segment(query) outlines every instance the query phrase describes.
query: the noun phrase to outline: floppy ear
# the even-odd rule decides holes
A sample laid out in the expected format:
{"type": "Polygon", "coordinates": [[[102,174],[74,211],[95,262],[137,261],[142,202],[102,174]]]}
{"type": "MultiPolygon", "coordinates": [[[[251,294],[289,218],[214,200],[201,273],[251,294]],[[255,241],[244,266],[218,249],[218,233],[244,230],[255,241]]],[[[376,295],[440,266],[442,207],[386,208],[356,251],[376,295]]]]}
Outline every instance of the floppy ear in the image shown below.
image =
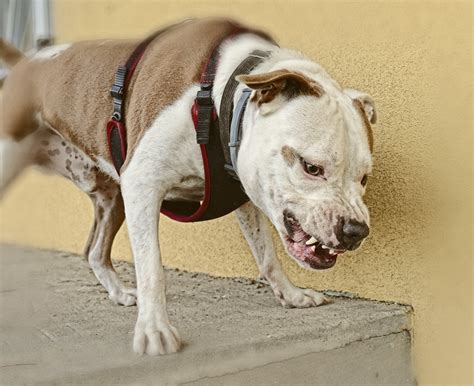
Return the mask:
{"type": "Polygon", "coordinates": [[[358,100],[362,105],[365,113],[370,123],[374,124],[377,120],[377,115],[374,102],[371,96],[367,94],[354,89],[344,89],[344,93],[354,100],[358,100]]]}
{"type": "Polygon", "coordinates": [[[252,89],[257,90],[252,98],[252,102],[256,102],[259,107],[270,102],[275,101],[282,97],[290,99],[300,95],[311,95],[319,97],[323,94],[323,88],[315,81],[300,73],[284,69],[258,74],[239,75],[235,78],[239,81],[243,83],[252,89]]]}

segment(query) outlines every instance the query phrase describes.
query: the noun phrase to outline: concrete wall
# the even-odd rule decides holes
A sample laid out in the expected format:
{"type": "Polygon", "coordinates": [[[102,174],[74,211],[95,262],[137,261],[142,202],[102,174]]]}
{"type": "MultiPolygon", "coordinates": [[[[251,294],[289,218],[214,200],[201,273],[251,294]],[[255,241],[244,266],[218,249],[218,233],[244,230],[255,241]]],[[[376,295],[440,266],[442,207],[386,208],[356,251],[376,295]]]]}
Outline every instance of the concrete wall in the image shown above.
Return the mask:
{"type": "MultiPolygon", "coordinates": [[[[58,42],[103,37],[144,36],[158,26],[189,16],[230,15],[269,30],[282,45],[301,50],[319,62],[343,85],[365,90],[372,94],[378,106],[379,122],[375,129],[375,170],[369,182],[367,199],[372,215],[371,237],[360,251],[345,255],[331,271],[310,272],[300,269],[286,256],[279,243],[279,254],[287,272],[298,285],[347,291],[369,298],[413,304],[415,312],[414,348],[418,381],[422,383],[470,383],[472,378],[472,265],[470,251],[472,244],[471,80],[472,6],[467,2],[343,3],[288,1],[157,1],[55,0],[55,17],[58,42]]],[[[53,176],[45,177],[31,170],[17,182],[1,205],[1,240],[81,252],[92,218],[92,209],[87,198],[67,182],[53,176]]],[[[228,276],[255,276],[257,272],[250,254],[232,216],[206,224],[179,224],[164,220],[160,232],[165,263],[170,266],[228,276]]],[[[126,233],[122,230],[115,244],[114,257],[131,259],[126,233]]]]}

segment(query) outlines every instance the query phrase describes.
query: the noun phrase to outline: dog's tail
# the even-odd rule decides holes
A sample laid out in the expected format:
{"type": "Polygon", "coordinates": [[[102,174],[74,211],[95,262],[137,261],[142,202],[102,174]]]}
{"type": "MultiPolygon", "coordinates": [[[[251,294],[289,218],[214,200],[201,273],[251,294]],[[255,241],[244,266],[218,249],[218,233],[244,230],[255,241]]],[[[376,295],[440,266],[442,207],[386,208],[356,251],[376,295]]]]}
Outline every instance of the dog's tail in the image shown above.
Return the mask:
{"type": "Polygon", "coordinates": [[[4,41],[1,37],[0,40],[0,60],[4,62],[6,66],[11,68],[26,56],[23,53],[13,46],[4,41]]]}

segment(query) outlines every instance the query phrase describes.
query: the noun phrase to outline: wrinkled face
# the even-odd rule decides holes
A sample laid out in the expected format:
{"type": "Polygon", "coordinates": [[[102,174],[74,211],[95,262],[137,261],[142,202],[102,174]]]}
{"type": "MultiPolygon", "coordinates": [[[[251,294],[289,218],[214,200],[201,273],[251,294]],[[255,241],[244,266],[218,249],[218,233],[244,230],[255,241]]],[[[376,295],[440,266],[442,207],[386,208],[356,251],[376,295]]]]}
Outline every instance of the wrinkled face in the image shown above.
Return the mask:
{"type": "Polygon", "coordinates": [[[246,78],[247,85],[257,90],[247,109],[244,124],[244,133],[238,159],[238,170],[239,176],[250,198],[270,219],[278,231],[289,254],[303,267],[315,269],[325,269],[333,266],[338,256],[346,251],[358,248],[369,233],[369,213],[363,201],[368,176],[371,172],[372,164],[371,152],[372,142],[369,120],[375,122],[375,111],[369,97],[354,91],[330,90],[330,93],[308,79],[305,86],[300,84],[301,80],[288,79],[288,73],[279,85],[273,81],[270,86],[258,87],[246,78]]]}

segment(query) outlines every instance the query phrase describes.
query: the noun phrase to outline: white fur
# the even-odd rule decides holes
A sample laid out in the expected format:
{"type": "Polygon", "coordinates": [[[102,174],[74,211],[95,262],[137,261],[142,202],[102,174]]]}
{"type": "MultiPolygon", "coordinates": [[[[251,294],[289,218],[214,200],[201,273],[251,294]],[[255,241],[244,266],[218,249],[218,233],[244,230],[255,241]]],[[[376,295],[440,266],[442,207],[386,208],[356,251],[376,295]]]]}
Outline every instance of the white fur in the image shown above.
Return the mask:
{"type": "Polygon", "coordinates": [[[130,240],[135,261],[139,307],[138,319],[135,327],[134,350],[141,354],[145,353],[153,355],[178,351],[181,343],[176,330],[170,324],[166,308],[165,281],[158,238],[158,224],[160,207],[168,192],[180,183],[183,176],[191,175],[203,178],[203,169],[199,148],[194,139],[191,115],[182,113],[189,110],[198,88],[194,85],[180,99],[161,113],[140,141],[128,166],[120,178],[130,240]]]}
{"type": "Polygon", "coordinates": [[[311,289],[302,289],[297,287],[292,284],[282,270],[280,263],[276,255],[273,243],[271,231],[267,220],[261,211],[250,202],[235,211],[241,229],[251,249],[262,277],[268,281],[276,297],[283,306],[303,308],[321,305],[330,302],[329,298],[318,292],[311,289]]]}
{"type": "MultiPolygon", "coordinates": [[[[274,52],[278,47],[262,38],[256,36],[252,34],[243,34],[224,43],[223,44],[220,51],[221,55],[213,89],[213,97],[217,112],[220,112],[220,104],[225,86],[229,78],[239,63],[253,51],[256,50],[269,51],[274,52]]],[[[267,66],[267,62],[257,67],[253,72],[264,72],[263,69],[267,66]]],[[[244,86],[242,85],[236,90],[234,104],[237,102],[239,94],[244,86]]]]}
{"type": "Polygon", "coordinates": [[[83,151],[48,127],[44,126],[18,142],[11,139],[0,139],[0,196],[5,191],[10,182],[28,165],[37,165],[41,170],[61,175],[70,180],[80,189],[90,196],[96,209],[96,222],[90,247],[86,254],[92,269],[97,278],[107,291],[111,300],[118,304],[127,305],[135,305],[136,295],[135,290],[127,288],[119,279],[110,262],[110,253],[107,236],[110,232],[111,216],[116,215],[117,206],[121,205],[121,197],[118,185],[111,185],[106,193],[97,188],[97,164],[83,151]],[[100,207],[100,215],[97,213],[100,207]]]}
{"type": "Polygon", "coordinates": [[[363,106],[369,122],[376,123],[377,117],[374,102],[371,96],[367,94],[354,89],[346,88],[343,92],[352,99],[356,99],[361,102],[363,106]]]}
{"type": "Polygon", "coordinates": [[[112,163],[108,162],[108,161],[101,157],[96,157],[96,159],[97,165],[102,172],[112,178],[114,181],[119,182],[120,178],[115,168],[112,163]]]}
{"type": "MultiPolygon", "coordinates": [[[[292,200],[301,213],[305,228],[327,241],[335,241],[331,220],[317,213],[321,201],[326,195],[330,206],[333,192],[348,198],[335,201],[332,211],[367,220],[367,212],[360,198],[363,192],[359,185],[359,174],[368,172],[371,164],[368,146],[363,140],[363,127],[349,97],[343,94],[339,85],[319,66],[303,56],[292,51],[280,49],[258,37],[244,34],[225,44],[221,51],[221,58],[215,81],[213,95],[218,112],[223,90],[230,75],[238,64],[254,49],[272,50],[270,58],[256,68],[254,72],[264,72],[284,68],[296,70],[316,80],[325,88],[326,96],[317,101],[314,97],[303,97],[286,103],[287,107],[283,108],[283,100],[276,102],[265,113],[252,104],[248,106],[244,120],[243,139],[239,155],[238,174],[252,202],[267,215],[283,236],[285,232],[282,222],[282,213],[286,202],[292,200]],[[334,176],[328,187],[321,187],[306,178],[296,164],[292,169],[285,164],[280,152],[283,145],[291,145],[309,158],[316,156],[328,163],[327,156],[335,157],[334,176]],[[268,194],[273,189],[273,198],[268,194]]],[[[166,309],[165,286],[158,237],[159,208],[166,197],[189,199],[197,191],[202,193],[203,179],[202,161],[189,111],[198,88],[196,84],[188,89],[180,99],[161,113],[141,140],[121,180],[129,233],[136,266],[139,313],[135,329],[134,350],[139,353],[153,354],[176,351],[179,347],[179,337],[170,323],[166,309]],[[181,180],[192,178],[195,184],[183,186],[181,180]]],[[[262,275],[268,280],[280,302],[285,305],[299,307],[317,306],[328,301],[323,295],[315,291],[298,288],[291,284],[282,271],[275,254],[270,231],[261,211],[249,203],[236,212],[244,234],[250,245],[262,275]]],[[[239,98],[240,86],[234,98],[239,98]]]]}
{"type": "MultiPolygon", "coordinates": [[[[243,120],[243,133],[236,170],[251,202],[236,211],[241,228],[251,248],[261,274],[267,279],[279,301],[286,306],[302,307],[317,306],[329,300],[316,291],[294,287],[284,274],[276,256],[269,227],[265,216],[271,220],[283,240],[288,236],[283,219],[283,210],[291,210],[306,233],[322,241],[325,245],[338,243],[335,227],[339,217],[369,222],[368,211],[362,199],[365,190],[360,183],[362,176],[371,170],[372,161],[363,122],[349,95],[318,65],[299,53],[277,47],[256,36],[245,34],[228,41],[222,48],[213,93],[217,112],[226,82],[239,63],[254,49],[271,51],[271,56],[255,69],[253,73],[262,73],[283,68],[299,72],[319,83],[325,91],[322,97],[303,96],[288,101],[282,96],[259,107],[250,101],[243,120]],[[307,177],[299,160],[291,163],[281,155],[286,145],[308,162],[325,166],[327,180],[307,177]]],[[[181,345],[178,333],[170,322],[166,308],[165,279],[158,236],[160,206],[164,199],[200,200],[203,195],[204,183],[203,166],[190,112],[198,87],[192,84],[180,98],[161,112],[141,139],[120,179],[113,166],[102,158],[93,159],[83,154],[65,169],[63,155],[55,157],[49,168],[74,180],[75,171],[91,163],[119,184],[123,197],[131,245],[136,266],[138,315],[133,345],[136,352],[154,355],[178,351],[181,345]]],[[[95,193],[92,177],[74,182],[89,194],[103,215],[93,228],[86,253],[95,274],[115,302],[127,305],[135,303],[135,291],[122,285],[110,263],[110,247],[105,240],[113,237],[121,222],[117,222],[114,230],[109,229],[108,222],[121,206],[118,184],[109,194],[95,193]]],[[[32,140],[26,138],[18,145],[12,142],[0,141],[0,153],[3,163],[1,180],[3,188],[28,163],[32,140]]],[[[63,45],[41,50],[34,59],[47,59],[59,54],[70,46],[63,45]]],[[[363,103],[369,117],[376,113],[364,105],[374,106],[366,97],[363,103]]],[[[244,85],[240,85],[235,96],[236,101],[244,85]]]]}
{"type": "Polygon", "coordinates": [[[39,130],[36,135],[38,136],[37,145],[34,155],[43,170],[52,171],[69,179],[80,189],[89,195],[94,205],[95,211],[95,236],[90,248],[86,253],[90,266],[99,281],[107,291],[110,299],[116,303],[128,306],[135,304],[136,298],[135,290],[126,287],[119,278],[110,262],[110,245],[106,245],[107,232],[111,232],[111,216],[114,216],[121,199],[119,186],[112,184],[104,191],[98,188],[97,179],[97,163],[83,151],[72,143],[49,130],[39,130]]]}
{"type": "Polygon", "coordinates": [[[57,45],[50,46],[43,48],[34,54],[32,57],[33,60],[44,60],[51,59],[58,56],[63,52],[72,46],[70,45],[72,44],[61,44],[57,45]]]}
{"type": "MultiPolygon", "coordinates": [[[[235,39],[224,48],[216,80],[215,95],[218,104],[222,94],[223,85],[233,69],[245,56],[256,48],[270,50],[272,54],[269,59],[255,69],[254,74],[284,69],[297,71],[318,82],[325,90],[322,98],[302,97],[288,103],[279,98],[272,102],[257,108],[255,104],[249,104],[244,119],[244,128],[237,169],[241,180],[252,201],[267,214],[282,236],[285,232],[281,215],[283,202],[294,201],[296,210],[308,233],[319,235],[319,239],[327,243],[337,243],[336,236],[329,229],[335,225],[327,218],[327,202],[319,204],[324,197],[341,197],[331,203],[334,216],[345,216],[369,223],[368,212],[362,201],[364,191],[359,182],[363,175],[371,172],[371,156],[363,123],[352,103],[352,95],[347,95],[336,81],[320,66],[299,53],[285,49],[278,49],[264,44],[260,38],[253,38],[244,35],[235,39]],[[311,161],[337,166],[333,168],[330,183],[322,184],[308,180],[298,165],[289,170],[281,156],[281,148],[286,145],[292,146],[311,161]],[[261,186],[272,189],[276,198],[269,199],[268,191],[259,191],[261,186]],[[321,210],[316,209],[323,204],[321,210]]],[[[368,113],[370,119],[373,114],[373,100],[368,113]]],[[[239,88],[235,96],[235,103],[241,92],[239,88]]]]}
{"type": "Polygon", "coordinates": [[[129,288],[124,285],[113,268],[110,262],[110,251],[105,250],[111,246],[106,245],[107,232],[110,232],[110,223],[111,217],[117,209],[118,201],[121,200],[119,187],[115,186],[107,195],[100,191],[93,194],[92,197],[95,207],[101,207],[102,211],[100,216],[96,215],[98,221],[96,225],[96,238],[87,254],[87,257],[91,268],[99,281],[107,291],[110,298],[114,303],[129,306],[136,304],[136,290],[133,288],[129,288]]]}

